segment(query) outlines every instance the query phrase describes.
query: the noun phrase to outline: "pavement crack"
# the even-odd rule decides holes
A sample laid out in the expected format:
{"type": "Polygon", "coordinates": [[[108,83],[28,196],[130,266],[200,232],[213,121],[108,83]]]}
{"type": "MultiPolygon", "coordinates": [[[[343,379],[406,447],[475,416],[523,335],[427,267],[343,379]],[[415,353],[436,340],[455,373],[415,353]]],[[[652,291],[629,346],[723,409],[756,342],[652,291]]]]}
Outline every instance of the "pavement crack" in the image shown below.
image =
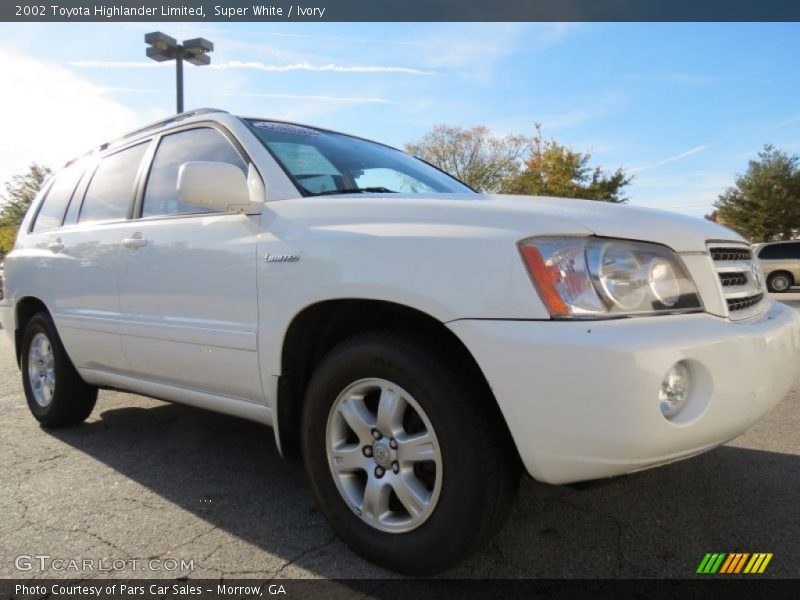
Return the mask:
{"type": "Polygon", "coordinates": [[[37,463],[39,464],[52,461],[67,456],[63,453],[59,453],[52,456],[38,460],[37,463]]]}
{"type": "MultiPolygon", "coordinates": [[[[195,542],[202,537],[218,529],[220,529],[215,525],[197,534],[189,539],[152,556],[152,558],[160,558],[165,555],[170,554],[176,550],[186,546],[195,542]]],[[[211,554],[215,553],[219,548],[218,546],[211,554]]]]}
{"type": "Polygon", "coordinates": [[[269,581],[270,582],[277,578],[288,568],[309,554],[319,550],[333,543],[337,538],[335,532],[329,539],[311,547],[303,551],[283,565],[281,567],[269,581]]]}

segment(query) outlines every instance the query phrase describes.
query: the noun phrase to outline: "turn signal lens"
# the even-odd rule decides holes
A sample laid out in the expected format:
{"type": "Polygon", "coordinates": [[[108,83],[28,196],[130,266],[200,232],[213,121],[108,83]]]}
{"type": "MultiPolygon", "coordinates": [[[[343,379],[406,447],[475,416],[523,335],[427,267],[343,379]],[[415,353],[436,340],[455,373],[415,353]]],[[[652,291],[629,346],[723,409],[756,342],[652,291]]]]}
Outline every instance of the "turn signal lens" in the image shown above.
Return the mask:
{"type": "Polygon", "coordinates": [[[520,249],[528,271],[551,315],[563,317],[578,313],[591,313],[602,309],[602,305],[593,289],[584,254],[583,244],[577,238],[574,244],[551,244],[550,240],[542,238],[535,244],[521,243],[520,249]]]}

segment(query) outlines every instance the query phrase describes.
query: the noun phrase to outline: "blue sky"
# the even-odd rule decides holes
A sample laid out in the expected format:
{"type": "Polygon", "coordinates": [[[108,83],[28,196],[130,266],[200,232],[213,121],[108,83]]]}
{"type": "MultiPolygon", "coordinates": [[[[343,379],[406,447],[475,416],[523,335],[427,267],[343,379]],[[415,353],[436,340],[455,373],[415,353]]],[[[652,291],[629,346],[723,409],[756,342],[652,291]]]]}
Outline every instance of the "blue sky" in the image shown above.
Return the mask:
{"type": "Polygon", "coordinates": [[[174,70],[144,59],[143,33],[157,28],[180,39],[202,36],[214,40],[213,67],[186,68],[186,107],[217,106],[237,113],[295,120],[350,132],[397,146],[419,138],[436,122],[466,127],[482,123],[498,133],[533,133],[535,121],[542,122],[544,133],[579,150],[592,150],[595,162],[609,169],[622,165],[636,176],[628,194],[633,204],[663,208],[700,216],[766,142],[800,154],[800,24],[408,24],[264,23],[90,24],[0,24],[0,77],[5,89],[0,112],[4,137],[0,166],[2,180],[34,159],[55,164],[141,123],[169,114],[174,108],[174,70]]]}

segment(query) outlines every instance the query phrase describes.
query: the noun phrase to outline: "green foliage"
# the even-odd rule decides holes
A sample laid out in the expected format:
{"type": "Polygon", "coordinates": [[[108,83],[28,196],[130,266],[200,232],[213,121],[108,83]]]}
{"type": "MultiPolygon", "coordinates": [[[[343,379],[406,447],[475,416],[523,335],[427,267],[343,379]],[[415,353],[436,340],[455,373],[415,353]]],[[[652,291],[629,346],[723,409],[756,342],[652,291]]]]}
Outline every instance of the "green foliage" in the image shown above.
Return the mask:
{"type": "Polygon", "coordinates": [[[16,238],[17,228],[9,225],[0,226],[0,262],[2,262],[3,257],[12,249],[16,238]]]}
{"type": "Polygon", "coordinates": [[[771,241],[778,239],[791,239],[800,233],[800,158],[766,144],[756,160],[749,161],[747,171],[736,178],[734,186],[728,188],[719,197],[715,204],[719,221],[734,229],[753,242],[771,241]]]}
{"type": "Polygon", "coordinates": [[[13,246],[18,228],[30,205],[45,179],[51,173],[50,169],[36,163],[32,163],[27,173],[12,177],[11,181],[5,184],[5,193],[0,196],[0,260],[10,251],[13,246]]]}
{"type": "Polygon", "coordinates": [[[502,193],[578,198],[621,203],[628,201],[622,195],[623,189],[632,181],[632,176],[627,176],[622,167],[611,173],[605,173],[600,166],[590,167],[591,153],[575,151],[553,139],[545,140],[542,134],[541,126],[537,124],[531,152],[524,165],[524,169],[516,175],[504,180],[501,189],[502,193]]]}
{"type": "Polygon", "coordinates": [[[530,138],[520,135],[492,136],[490,130],[484,126],[477,126],[467,129],[442,125],[437,125],[419,141],[407,144],[404,149],[409,153],[419,157],[452,175],[476,190],[489,193],[498,191],[504,180],[519,173],[522,159],[531,150],[532,142],[530,138]]]}

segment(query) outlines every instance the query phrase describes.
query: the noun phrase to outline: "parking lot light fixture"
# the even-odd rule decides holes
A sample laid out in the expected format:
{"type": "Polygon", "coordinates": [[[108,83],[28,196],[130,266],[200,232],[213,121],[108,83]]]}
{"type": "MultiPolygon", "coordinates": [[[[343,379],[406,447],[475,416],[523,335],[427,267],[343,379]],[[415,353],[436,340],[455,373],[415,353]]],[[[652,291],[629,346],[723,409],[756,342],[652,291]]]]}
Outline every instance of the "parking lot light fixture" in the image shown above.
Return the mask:
{"type": "Polygon", "coordinates": [[[214,50],[213,42],[203,38],[194,38],[179,44],[176,39],[161,32],[150,32],[145,35],[145,43],[149,46],[146,50],[147,57],[158,62],[163,62],[174,59],[176,63],[176,85],[177,113],[182,113],[184,109],[183,92],[183,60],[200,67],[211,63],[208,54],[214,50]]]}

